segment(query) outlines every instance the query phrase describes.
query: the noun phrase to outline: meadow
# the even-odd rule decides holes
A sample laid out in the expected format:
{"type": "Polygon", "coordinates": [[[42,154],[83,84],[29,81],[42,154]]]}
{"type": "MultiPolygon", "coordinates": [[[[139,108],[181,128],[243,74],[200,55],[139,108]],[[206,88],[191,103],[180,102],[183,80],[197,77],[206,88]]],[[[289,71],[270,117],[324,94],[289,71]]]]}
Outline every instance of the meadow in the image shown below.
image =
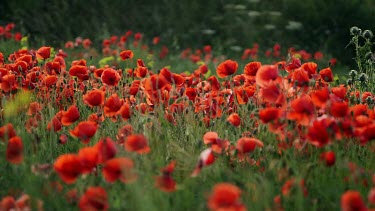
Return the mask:
{"type": "Polygon", "coordinates": [[[282,45],[262,46],[256,43],[240,50],[237,56],[229,56],[219,46],[211,45],[182,49],[178,52],[169,49],[162,37],[149,37],[146,32],[128,31],[104,38],[98,48],[90,39],[79,37],[66,43],[61,47],[44,44],[34,48],[29,46],[28,37],[17,32],[13,23],[0,27],[0,87],[1,91],[0,140],[0,210],[223,210],[334,210],[355,211],[375,210],[375,153],[374,67],[375,57],[372,53],[374,39],[371,31],[352,27],[348,32],[351,38],[348,42],[355,50],[353,54],[356,70],[351,70],[324,52],[313,52],[282,45]]]}

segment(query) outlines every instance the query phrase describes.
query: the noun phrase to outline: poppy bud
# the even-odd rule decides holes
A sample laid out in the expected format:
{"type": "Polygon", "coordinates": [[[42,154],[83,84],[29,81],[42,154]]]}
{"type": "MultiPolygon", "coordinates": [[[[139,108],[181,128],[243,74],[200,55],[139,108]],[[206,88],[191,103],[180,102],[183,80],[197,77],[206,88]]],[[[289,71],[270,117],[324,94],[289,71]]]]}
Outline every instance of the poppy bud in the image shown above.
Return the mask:
{"type": "Polygon", "coordinates": [[[366,82],[368,78],[367,74],[363,73],[362,72],[359,76],[359,81],[362,82],[366,82]]]}
{"type": "Polygon", "coordinates": [[[353,80],[351,79],[347,79],[346,83],[347,81],[347,85],[352,85],[353,84],[353,80]]]}
{"type": "Polygon", "coordinates": [[[350,31],[351,35],[357,35],[361,34],[361,31],[363,31],[359,28],[355,26],[354,26],[350,28],[350,31]]]}
{"type": "Polygon", "coordinates": [[[365,39],[371,39],[373,36],[373,34],[371,30],[365,30],[362,35],[365,39]]]}

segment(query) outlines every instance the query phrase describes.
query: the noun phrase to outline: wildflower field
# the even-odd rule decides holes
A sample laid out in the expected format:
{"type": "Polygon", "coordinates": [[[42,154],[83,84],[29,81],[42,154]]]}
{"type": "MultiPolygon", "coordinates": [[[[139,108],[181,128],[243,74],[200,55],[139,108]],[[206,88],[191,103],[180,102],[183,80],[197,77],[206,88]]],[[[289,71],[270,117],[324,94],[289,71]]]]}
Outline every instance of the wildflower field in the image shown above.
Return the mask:
{"type": "Polygon", "coordinates": [[[241,55],[230,57],[224,53],[215,50],[219,46],[209,45],[172,52],[167,45],[161,44],[162,37],[149,37],[146,32],[127,31],[103,39],[99,46],[95,46],[91,40],[79,37],[60,47],[46,43],[35,48],[29,46],[28,38],[17,31],[14,24],[0,25],[0,88],[1,92],[0,135],[0,210],[226,210],[334,210],[355,211],[375,210],[375,144],[374,73],[375,55],[371,53],[374,42],[372,31],[352,27],[348,32],[352,38],[347,42],[356,49],[353,53],[355,71],[339,65],[340,61],[320,51],[314,52],[282,45],[262,46],[256,43],[241,50],[241,55]]]}

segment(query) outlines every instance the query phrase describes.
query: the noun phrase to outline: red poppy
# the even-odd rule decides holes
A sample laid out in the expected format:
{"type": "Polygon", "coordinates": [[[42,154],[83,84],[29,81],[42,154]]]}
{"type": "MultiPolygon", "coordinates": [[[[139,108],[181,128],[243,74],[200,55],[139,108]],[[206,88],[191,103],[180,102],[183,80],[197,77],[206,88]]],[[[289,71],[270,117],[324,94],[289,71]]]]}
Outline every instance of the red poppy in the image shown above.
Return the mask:
{"type": "Polygon", "coordinates": [[[155,186],[161,190],[165,192],[172,192],[176,190],[176,183],[172,177],[172,174],[176,165],[176,161],[173,161],[161,170],[162,174],[161,176],[157,176],[155,179],[155,186]]]}
{"type": "Polygon", "coordinates": [[[245,211],[246,207],[242,204],[240,199],[241,193],[241,189],[236,186],[229,183],[219,183],[214,186],[211,195],[209,196],[208,203],[208,208],[213,211],[229,210],[234,211],[245,211]]]}
{"type": "Polygon", "coordinates": [[[325,162],[326,166],[331,166],[335,164],[335,159],[336,161],[335,154],[333,151],[328,151],[326,152],[321,153],[320,157],[322,161],[323,160],[325,162]]]}
{"type": "Polygon", "coordinates": [[[13,137],[9,139],[6,151],[6,157],[7,161],[13,164],[20,164],[23,160],[23,143],[21,138],[17,136],[13,136],[13,137]]]}
{"type": "Polygon", "coordinates": [[[69,74],[70,76],[74,76],[78,78],[80,82],[84,81],[89,79],[89,72],[87,66],[79,65],[76,65],[72,66],[69,70],[69,74]]]}
{"type": "Polygon", "coordinates": [[[116,137],[118,139],[118,143],[123,144],[125,141],[126,137],[132,134],[133,134],[133,127],[129,124],[127,125],[125,125],[119,129],[116,137]]]}
{"type": "Polygon", "coordinates": [[[148,68],[147,67],[139,66],[141,67],[137,67],[135,70],[135,73],[138,78],[143,78],[147,75],[148,71],[148,68]]]}
{"type": "Polygon", "coordinates": [[[117,85],[121,78],[120,74],[115,70],[111,68],[106,68],[101,75],[101,79],[104,84],[111,86],[117,86],[117,85]]]}
{"type": "Polygon", "coordinates": [[[124,119],[125,121],[130,119],[132,114],[132,112],[131,107],[129,103],[124,103],[123,105],[118,112],[118,114],[122,117],[123,121],[124,119]]]}
{"type": "Polygon", "coordinates": [[[232,75],[237,71],[238,67],[238,63],[232,60],[227,60],[219,64],[219,65],[216,70],[217,74],[220,78],[224,78],[230,75],[232,75]]]}
{"type": "Polygon", "coordinates": [[[262,102],[269,103],[279,105],[284,105],[285,101],[285,97],[283,93],[283,91],[278,83],[274,82],[270,82],[262,87],[261,88],[259,92],[259,97],[264,101],[262,102]]]}
{"type": "Polygon", "coordinates": [[[62,115],[61,121],[62,125],[67,126],[71,125],[73,123],[79,119],[80,118],[80,114],[78,108],[77,109],[76,105],[73,105],[69,107],[68,110],[63,112],[62,115]]]}
{"type": "Polygon", "coordinates": [[[291,106],[293,110],[289,112],[287,116],[289,118],[288,119],[297,121],[299,124],[304,125],[308,125],[311,119],[311,118],[314,114],[315,110],[314,105],[310,96],[306,95],[304,95],[292,101],[291,106]]]}
{"type": "Polygon", "coordinates": [[[305,63],[300,67],[308,73],[309,78],[312,78],[312,75],[315,75],[317,73],[317,69],[318,65],[316,63],[312,62],[309,62],[305,63]]]}
{"type": "Polygon", "coordinates": [[[318,147],[322,147],[329,143],[330,139],[330,133],[327,131],[330,127],[331,128],[331,130],[334,125],[334,123],[332,119],[324,118],[319,120],[314,120],[311,126],[309,127],[307,136],[309,143],[310,143],[318,147]]]}
{"type": "Polygon", "coordinates": [[[83,47],[86,49],[90,48],[90,47],[92,44],[91,40],[89,39],[84,39],[82,42],[83,47]]]}
{"type": "Polygon", "coordinates": [[[48,59],[50,56],[51,51],[51,47],[44,47],[46,46],[39,48],[36,53],[37,53],[37,57],[41,59],[48,59]]]}
{"type": "Polygon", "coordinates": [[[16,199],[15,201],[14,197],[10,196],[7,196],[3,198],[0,203],[0,210],[5,211],[17,210],[18,209],[16,203],[16,199]]]}
{"type": "Polygon", "coordinates": [[[101,164],[105,162],[110,159],[114,158],[117,153],[117,148],[115,143],[111,138],[107,137],[106,138],[102,138],[97,144],[96,142],[95,148],[97,149],[98,153],[98,163],[101,164]]]}
{"type": "Polygon", "coordinates": [[[327,67],[329,68],[327,68],[320,70],[319,75],[320,73],[320,75],[323,80],[323,81],[328,82],[332,82],[334,78],[331,68],[327,67]]]}
{"type": "Polygon", "coordinates": [[[104,91],[103,91],[99,89],[95,89],[95,90],[90,91],[86,94],[83,96],[83,100],[85,104],[89,105],[90,107],[99,106],[104,104],[105,95],[104,91]]]}
{"type": "Polygon", "coordinates": [[[301,87],[305,87],[309,85],[309,78],[308,73],[304,70],[300,68],[296,69],[290,73],[290,78],[292,85],[295,85],[301,87]]]}
{"type": "Polygon", "coordinates": [[[267,123],[271,121],[279,119],[279,118],[281,115],[281,110],[279,108],[270,107],[260,110],[259,111],[259,118],[263,123],[267,123]]]}
{"type": "Polygon", "coordinates": [[[80,198],[79,205],[80,210],[83,211],[105,211],[109,209],[109,205],[108,198],[107,194],[104,188],[100,187],[89,187],[86,191],[84,195],[80,198]]]}
{"type": "Polygon", "coordinates": [[[340,118],[338,117],[344,117],[348,114],[349,110],[348,103],[344,101],[345,102],[332,102],[331,107],[331,112],[332,116],[340,118]]]}
{"type": "Polygon", "coordinates": [[[256,76],[256,74],[259,68],[262,66],[260,62],[251,62],[247,64],[244,69],[244,74],[247,76],[256,76]]]}
{"type": "Polygon", "coordinates": [[[64,154],[59,156],[56,160],[54,164],[54,169],[63,181],[68,184],[71,184],[75,182],[80,174],[81,174],[82,167],[81,160],[79,156],[75,154],[64,154]]]}
{"type": "Polygon", "coordinates": [[[86,148],[81,148],[78,153],[78,155],[80,158],[82,167],[81,168],[81,172],[82,174],[86,174],[91,173],[98,163],[98,152],[97,148],[93,147],[84,147],[86,148]]]}
{"type": "Polygon", "coordinates": [[[329,89],[326,87],[320,90],[316,90],[316,91],[311,93],[311,98],[314,105],[318,107],[325,107],[326,103],[329,99],[329,89]]]}
{"type": "Polygon", "coordinates": [[[134,55],[134,53],[130,50],[125,50],[121,52],[120,51],[120,56],[122,60],[132,59],[134,55]]]}
{"type": "Polygon", "coordinates": [[[368,108],[367,105],[363,104],[356,104],[358,105],[354,105],[348,110],[350,110],[350,114],[354,117],[361,115],[368,115],[367,112],[368,108]]]}
{"type": "Polygon", "coordinates": [[[256,147],[262,147],[264,146],[263,142],[255,138],[243,137],[237,141],[236,148],[237,149],[239,153],[248,153],[254,151],[256,147]]]}
{"type": "Polygon", "coordinates": [[[121,108],[124,103],[124,99],[120,99],[116,93],[115,93],[106,100],[104,107],[104,112],[105,116],[112,117],[117,115],[117,113],[121,108]]]}
{"type": "Polygon", "coordinates": [[[13,137],[16,136],[16,132],[12,124],[10,123],[9,123],[1,127],[0,128],[0,140],[1,138],[3,142],[4,141],[8,140],[13,137]]]}
{"type": "Polygon", "coordinates": [[[114,158],[106,161],[103,166],[102,171],[104,177],[107,182],[112,183],[116,181],[117,180],[119,180],[124,183],[129,183],[134,182],[137,177],[137,176],[133,169],[134,167],[134,163],[131,159],[123,157],[119,158],[114,158]]]}
{"type": "Polygon", "coordinates": [[[125,149],[130,152],[136,152],[139,154],[145,154],[150,152],[150,147],[148,146],[148,142],[145,136],[141,134],[134,134],[136,135],[131,135],[126,138],[125,145],[125,149]]]}
{"type": "Polygon", "coordinates": [[[228,116],[227,121],[234,126],[237,127],[241,124],[241,121],[240,116],[236,113],[232,113],[232,114],[228,116]]]}
{"type": "Polygon", "coordinates": [[[279,78],[279,74],[278,67],[275,65],[262,65],[258,70],[256,74],[256,84],[261,87],[262,87],[275,80],[279,78]]]}
{"type": "Polygon", "coordinates": [[[95,122],[87,121],[82,121],[84,122],[80,122],[73,130],[70,130],[70,134],[75,137],[80,138],[83,143],[87,144],[90,140],[91,137],[94,136],[96,132],[98,127],[96,123],[95,122]]]}
{"type": "Polygon", "coordinates": [[[214,163],[215,159],[215,157],[211,148],[209,148],[201,152],[197,166],[196,166],[191,175],[191,177],[196,177],[200,172],[203,167],[208,166],[214,163]]]}
{"type": "Polygon", "coordinates": [[[362,198],[360,193],[356,191],[351,190],[347,190],[341,197],[341,210],[344,211],[367,211],[366,205],[365,204],[362,198]]]}

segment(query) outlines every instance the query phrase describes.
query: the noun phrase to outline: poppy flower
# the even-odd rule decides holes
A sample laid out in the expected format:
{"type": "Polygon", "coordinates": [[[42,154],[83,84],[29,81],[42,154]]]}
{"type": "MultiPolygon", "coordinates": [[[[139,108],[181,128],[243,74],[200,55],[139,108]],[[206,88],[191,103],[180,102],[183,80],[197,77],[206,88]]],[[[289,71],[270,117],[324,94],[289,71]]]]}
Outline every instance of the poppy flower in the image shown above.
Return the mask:
{"type": "Polygon", "coordinates": [[[79,207],[81,211],[88,211],[86,210],[95,211],[105,211],[109,209],[108,195],[104,188],[100,187],[89,187],[84,194],[80,199],[79,203],[79,207]]]}
{"type": "Polygon", "coordinates": [[[261,88],[259,92],[259,97],[264,101],[262,102],[269,103],[279,105],[283,105],[285,102],[285,97],[283,93],[283,91],[279,84],[275,82],[271,82],[266,85],[262,87],[261,88]]]}
{"type": "Polygon", "coordinates": [[[279,78],[279,74],[278,67],[275,65],[262,65],[258,70],[256,74],[256,84],[261,87],[265,86],[266,85],[272,81],[274,81],[279,78]]]}
{"type": "Polygon", "coordinates": [[[201,152],[197,166],[196,166],[191,175],[191,177],[196,177],[200,172],[203,167],[208,166],[214,163],[215,159],[215,157],[211,148],[209,148],[201,152]]]}
{"type": "Polygon", "coordinates": [[[244,69],[244,74],[247,76],[256,76],[256,74],[258,70],[261,66],[261,63],[259,62],[251,62],[247,64],[246,65],[244,69]]]}
{"type": "Polygon", "coordinates": [[[312,62],[309,62],[305,63],[300,67],[308,73],[309,78],[313,78],[311,77],[317,73],[317,71],[318,65],[316,63],[312,62]]]}
{"type": "Polygon", "coordinates": [[[130,152],[135,152],[139,154],[146,154],[150,152],[150,147],[148,146],[148,142],[145,136],[141,134],[134,134],[136,135],[131,135],[126,138],[125,145],[125,149],[130,152]]]}
{"type": "Polygon", "coordinates": [[[285,66],[285,70],[288,72],[292,72],[294,70],[299,69],[297,68],[301,67],[301,62],[299,58],[293,57],[292,57],[290,62],[285,66]]]}
{"type": "Polygon", "coordinates": [[[69,74],[70,76],[74,76],[78,78],[80,82],[84,81],[89,79],[89,72],[87,66],[79,65],[76,65],[72,66],[69,70],[69,74]]]}
{"type": "Polygon", "coordinates": [[[241,120],[239,115],[236,113],[231,113],[233,114],[229,115],[226,121],[227,121],[234,126],[237,127],[241,124],[241,120]]]}
{"type": "Polygon", "coordinates": [[[309,127],[307,136],[308,142],[318,147],[322,147],[329,143],[330,139],[330,134],[327,130],[332,127],[334,123],[333,120],[326,118],[322,119],[314,120],[311,126],[309,127]]]}
{"type": "Polygon", "coordinates": [[[99,89],[96,89],[88,92],[84,95],[83,98],[84,103],[90,106],[91,107],[99,106],[104,104],[105,95],[104,91],[103,91],[99,89]]]}
{"type": "Polygon", "coordinates": [[[226,210],[241,211],[245,211],[246,207],[242,204],[240,199],[241,193],[241,189],[236,186],[229,183],[219,183],[214,186],[211,194],[209,197],[207,205],[210,210],[215,211],[226,210]]]}
{"type": "Polygon", "coordinates": [[[101,75],[101,79],[104,84],[111,86],[117,86],[117,85],[121,78],[119,73],[115,70],[111,68],[106,68],[101,75]]]}
{"type": "Polygon", "coordinates": [[[216,70],[217,74],[220,78],[224,78],[230,75],[232,75],[237,71],[238,67],[238,63],[232,60],[227,60],[219,64],[219,65],[216,70]]]}
{"type": "Polygon", "coordinates": [[[38,58],[43,59],[48,59],[50,56],[51,51],[51,47],[44,47],[46,46],[39,48],[36,53],[38,58]]]}
{"type": "Polygon", "coordinates": [[[256,147],[262,147],[264,146],[263,142],[255,138],[243,137],[237,141],[236,148],[237,149],[239,153],[248,153],[254,151],[256,147]]]}
{"type": "Polygon", "coordinates": [[[300,68],[296,69],[290,73],[290,78],[292,85],[295,85],[301,87],[305,87],[309,85],[309,81],[310,79],[307,72],[304,70],[300,68]]]}
{"type": "Polygon", "coordinates": [[[95,144],[95,147],[98,153],[98,163],[101,164],[105,162],[110,159],[114,158],[117,152],[116,144],[115,143],[111,138],[107,137],[99,140],[100,141],[95,144]]]}
{"type": "Polygon", "coordinates": [[[124,103],[123,105],[118,112],[122,118],[122,119],[126,121],[127,120],[131,118],[132,112],[131,107],[129,103],[124,103]]]}
{"type": "Polygon", "coordinates": [[[79,156],[75,154],[63,154],[58,157],[54,163],[54,169],[63,181],[68,184],[71,184],[75,182],[80,174],[81,174],[82,168],[81,160],[79,156]]]}
{"type": "Polygon", "coordinates": [[[319,73],[323,81],[328,82],[332,82],[334,78],[331,68],[327,67],[329,68],[327,68],[320,70],[320,72],[319,73]]]}
{"type": "Polygon", "coordinates": [[[328,100],[330,99],[329,94],[329,89],[326,87],[324,88],[311,93],[311,98],[314,105],[318,107],[325,107],[328,100]]]}
{"type": "Polygon", "coordinates": [[[82,174],[86,174],[91,173],[98,163],[98,152],[97,148],[93,147],[84,147],[79,150],[78,155],[80,157],[81,163],[81,172],[82,174]]]}
{"type": "Polygon", "coordinates": [[[176,165],[176,161],[173,161],[161,170],[162,174],[161,176],[157,176],[155,179],[155,186],[159,189],[165,192],[172,192],[176,190],[176,183],[172,177],[171,175],[173,172],[176,165]]]}
{"type": "MultiPolygon", "coordinates": [[[[368,194],[368,200],[370,204],[375,205],[375,187],[373,187],[368,194]]],[[[373,177],[374,179],[375,177],[375,176],[373,177]]],[[[373,183],[374,185],[374,180],[373,183]]]]}
{"type": "Polygon", "coordinates": [[[367,209],[365,204],[362,198],[360,193],[356,191],[351,190],[347,190],[341,197],[341,210],[344,211],[366,211],[367,209]]]}
{"type": "Polygon", "coordinates": [[[71,125],[73,123],[79,119],[80,115],[80,114],[76,105],[73,105],[69,107],[68,110],[63,112],[62,115],[61,121],[62,125],[67,126],[71,125]]]}
{"type": "Polygon", "coordinates": [[[135,75],[139,78],[143,78],[147,75],[148,71],[148,68],[146,67],[140,66],[142,67],[137,67],[135,70],[135,75]]]}
{"type": "Polygon", "coordinates": [[[84,122],[80,122],[73,130],[70,130],[70,134],[75,137],[80,138],[83,143],[87,144],[90,140],[91,137],[94,136],[96,132],[98,127],[96,123],[95,122],[87,121],[82,121],[84,122]]]}
{"type": "Polygon", "coordinates": [[[281,110],[279,108],[269,107],[261,110],[259,110],[259,118],[262,122],[266,124],[267,123],[271,121],[279,119],[279,118],[281,114],[281,110]]]}
{"type": "Polygon", "coordinates": [[[62,125],[61,121],[62,113],[64,111],[61,111],[57,113],[48,124],[47,127],[48,131],[49,130],[53,129],[54,132],[57,132],[61,130],[62,129],[62,125]]]}
{"type": "Polygon", "coordinates": [[[112,183],[116,181],[117,180],[119,180],[124,183],[129,183],[134,182],[137,176],[133,170],[134,166],[134,162],[130,159],[128,158],[123,157],[119,158],[114,158],[106,161],[103,166],[102,171],[104,178],[107,182],[112,183]]]}
{"type": "Polygon", "coordinates": [[[348,114],[349,110],[348,103],[344,101],[345,102],[332,102],[331,107],[331,113],[333,117],[337,117],[337,118],[341,117],[345,117],[348,114]]]}
{"type": "Polygon", "coordinates": [[[104,108],[104,112],[105,116],[110,117],[116,116],[118,111],[119,111],[124,103],[124,99],[120,99],[117,94],[114,94],[108,98],[105,102],[104,108]]]}
{"type": "Polygon", "coordinates": [[[132,50],[125,50],[121,52],[120,51],[120,56],[122,60],[132,59],[134,56],[134,52],[133,54],[132,50]]]}
{"type": "Polygon", "coordinates": [[[126,137],[132,134],[133,134],[133,127],[129,124],[127,125],[125,125],[119,129],[116,137],[118,139],[118,143],[123,144],[125,141],[126,137]]]}
{"type": "Polygon", "coordinates": [[[314,114],[315,110],[314,105],[310,96],[306,95],[304,95],[292,101],[291,105],[292,109],[293,110],[289,112],[287,116],[288,119],[297,121],[299,124],[304,125],[308,125],[311,119],[311,118],[314,114]]]}
{"type": "Polygon", "coordinates": [[[8,140],[13,137],[16,136],[16,132],[12,124],[10,123],[9,123],[1,127],[0,128],[0,140],[1,138],[3,142],[4,141],[8,140]]]}
{"type": "Polygon", "coordinates": [[[45,66],[45,71],[46,69],[47,74],[52,75],[56,75],[60,74],[61,70],[61,66],[60,62],[56,61],[57,62],[47,62],[45,66]]]}
{"type": "Polygon", "coordinates": [[[335,164],[335,159],[336,161],[335,154],[333,151],[328,151],[326,152],[321,153],[320,157],[322,161],[323,160],[324,161],[326,166],[331,166],[335,164]]]}
{"type": "Polygon", "coordinates": [[[23,160],[23,143],[21,138],[17,136],[15,136],[9,139],[6,151],[6,157],[7,161],[13,164],[20,164],[23,160]]]}

